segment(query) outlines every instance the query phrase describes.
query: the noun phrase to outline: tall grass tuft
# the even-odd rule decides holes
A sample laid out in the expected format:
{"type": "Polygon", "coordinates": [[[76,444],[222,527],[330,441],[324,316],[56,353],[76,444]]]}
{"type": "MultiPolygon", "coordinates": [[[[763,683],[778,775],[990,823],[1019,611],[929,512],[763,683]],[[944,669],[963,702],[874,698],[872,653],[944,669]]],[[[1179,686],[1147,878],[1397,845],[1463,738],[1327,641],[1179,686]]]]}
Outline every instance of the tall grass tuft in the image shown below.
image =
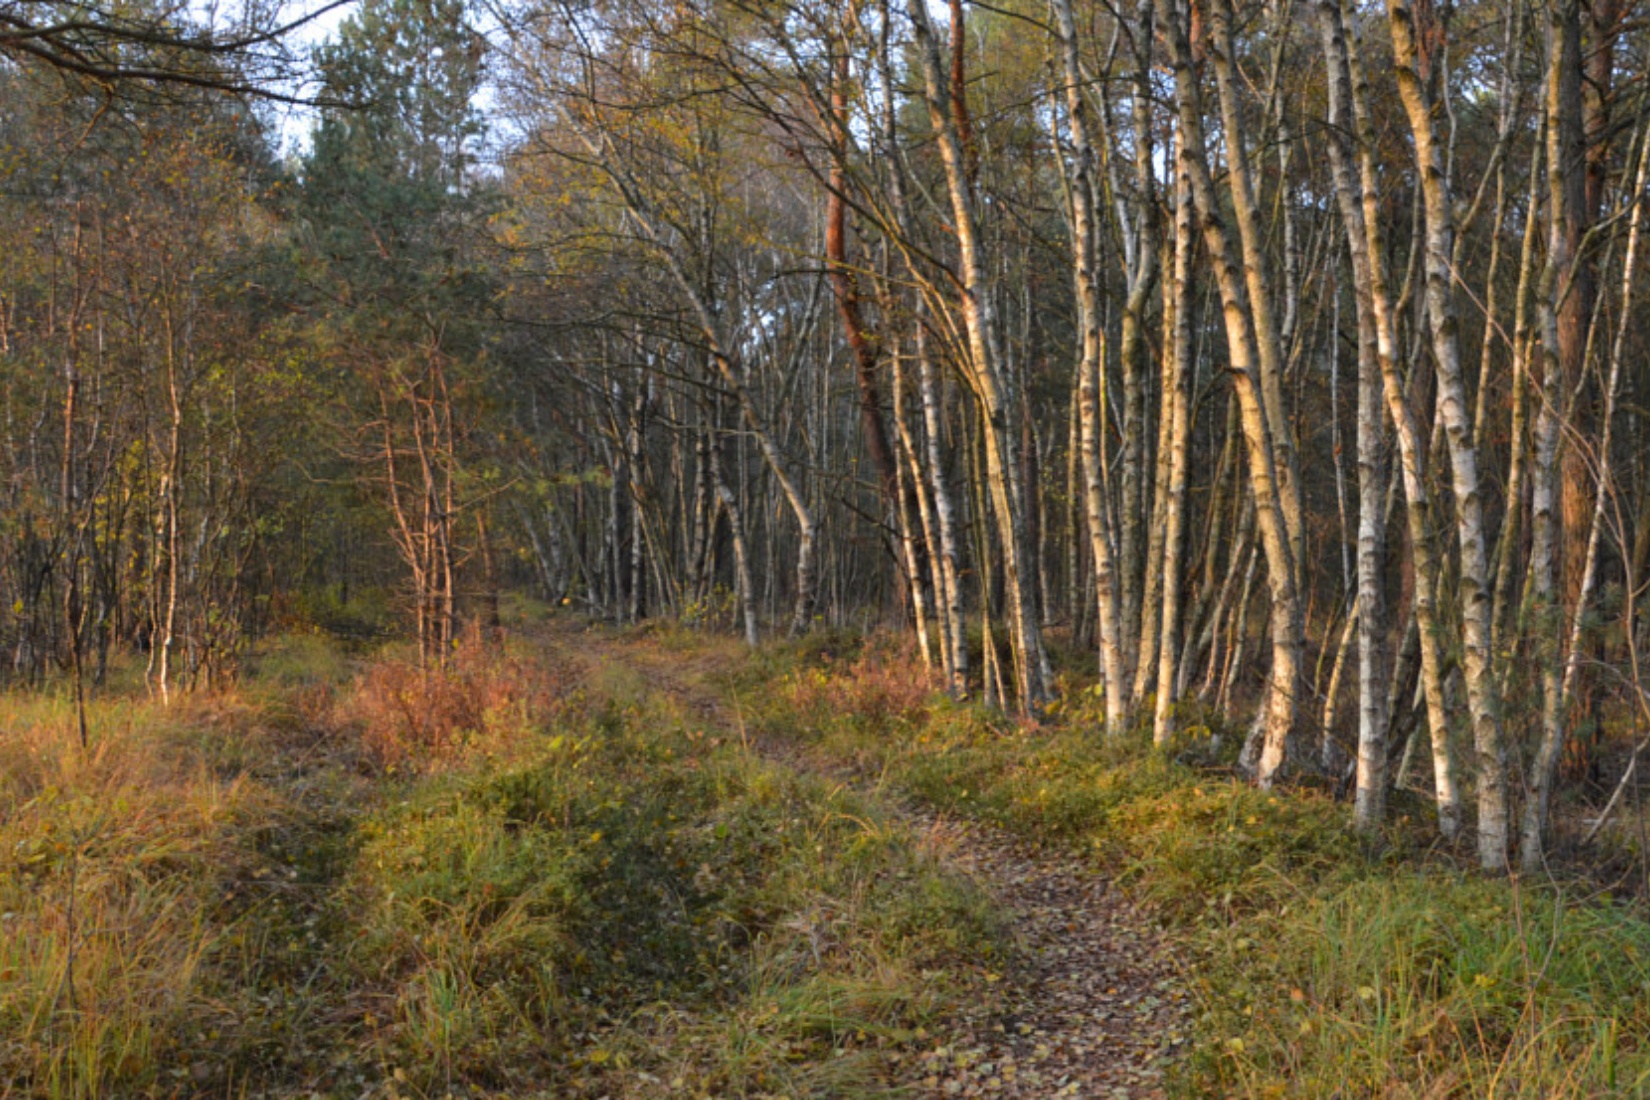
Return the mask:
{"type": "Polygon", "coordinates": [[[281,814],[278,798],[229,766],[257,715],[231,702],[211,699],[169,710],[149,701],[101,702],[91,712],[92,743],[82,750],[72,707],[49,696],[0,695],[0,1000],[0,1076],[26,1092],[56,1097],[98,1097],[164,1086],[160,1065],[168,1061],[188,1077],[190,1033],[212,1016],[205,972],[226,931],[214,918],[222,881],[251,872],[241,833],[281,814]]]}

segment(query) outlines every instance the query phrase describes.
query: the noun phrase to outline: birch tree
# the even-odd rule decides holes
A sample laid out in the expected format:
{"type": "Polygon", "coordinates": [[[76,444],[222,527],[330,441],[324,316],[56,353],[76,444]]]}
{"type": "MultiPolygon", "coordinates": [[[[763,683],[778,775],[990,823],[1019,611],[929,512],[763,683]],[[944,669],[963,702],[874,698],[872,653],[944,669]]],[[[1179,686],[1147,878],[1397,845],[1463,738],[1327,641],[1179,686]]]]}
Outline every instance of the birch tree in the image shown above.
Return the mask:
{"type": "Polygon", "coordinates": [[[1504,870],[1509,856],[1507,751],[1502,732],[1499,697],[1492,662],[1491,603],[1481,481],[1459,353],[1459,333],[1450,265],[1454,234],[1454,211],[1432,96],[1422,67],[1433,63],[1429,54],[1424,61],[1415,11],[1407,0],[1387,0],[1398,89],[1411,129],[1425,215],[1424,261],[1426,310],[1439,395],[1439,411],[1449,452],[1459,548],[1463,660],[1475,749],[1478,810],[1477,834],[1480,864],[1487,870],[1504,870]]]}

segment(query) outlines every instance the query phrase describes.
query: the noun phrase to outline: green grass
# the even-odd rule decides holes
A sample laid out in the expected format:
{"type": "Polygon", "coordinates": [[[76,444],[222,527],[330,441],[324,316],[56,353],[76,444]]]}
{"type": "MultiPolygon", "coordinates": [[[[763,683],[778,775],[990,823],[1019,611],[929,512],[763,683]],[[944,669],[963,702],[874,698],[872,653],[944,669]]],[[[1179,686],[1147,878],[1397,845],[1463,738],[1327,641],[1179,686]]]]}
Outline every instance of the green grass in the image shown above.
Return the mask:
{"type": "Polygon", "coordinates": [[[226,884],[253,876],[259,858],[247,838],[281,818],[280,800],[235,767],[246,737],[246,712],[218,700],[169,711],[146,701],[101,702],[92,709],[93,744],[79,748],[72,707],[50,696],[0,698],[0,962],[0,1077],[28,1094],[90,1097],[160,1087],[163,1066],[190,1074],[193,1038],[215,1028],[211,973],[235,932],[220,911],[226,884]]]}
{"type": "Polygon", "coordinates": [[[1184,1096],[1605,1097],[1650,1095],[1650,925],[1639,908],[1570,896],[1558,885],[1485,880],[1426,849],[1404,806],[1384,842],[1373,846],[1349,830],[1347,807],[1311,790],[1262,793],[1208,762],[1212,716],[1187,715],[1183,740],[1171,754],[1155,752],[1141,730],[1108,742],[1099,734],[1088,693],[1074,691],[1063,701],[1064,721],[1034,729],[927,694],[908,658],[880,645],[837,646],[847,660],[812,645],[762,654],[734,679],[733,691],[762,704],[754,721],[948,811],[983,818],[1030,837],[1084,851],[1147,902],[1178,935],[1186,981],[1199,998],[1198,1043],[1171,1079],[1184,1096]]]}
{"type": "Polygon", "coordinates": [[[1186,985],[1197,997],[1196,1044],[1172,1076],[1182,1096],[1593,1097],[1650,1095],[1650,927],[1639,909],[1574,895],[1558,885],[1485,880],[1422,844],[1421,805],[1408,802],[1379,846],[1348,831],[1346,806],[1311,790],[1259,793],[1224,771],[1208,747],[1218,719],[1190,713],[1174,754],[1154,753],[1141,730],[1108,743],[1095,733],[1090,696],[1071,691],[1060,722],[1031,727],[932,696],[905,656],[851,635],[822,635],[745,660],[737,648],[665,628],[627,639],[635,664],[544,657],[536,643],[463,656],[448,673],[422,677],[396,649],[356,658],[313,636],[263,646],[236,694],[161,703],[113,691],[93,701],[91,748],[79,748],[72,708],[53,692],[0,697],[0,1095],[747,1097],[873,1096],[894,1090],[904,1058],[1009,950],[988,899],[922,852],[877,791],[879,784],[1090,856],[1175,930],[1186,985]],[[745,736],[782,736],[870,778],[867,792],[760,758],[745,736]],[[733,667],[726,715],[707,712],[706,681],[733,667]]]}
{"type": "Polygon", "coordinates": [[[97,702],[91,751],[77,747],[70,709],[49,695],[0,697],[0,1095],[543,1096],[871,1096],[892,1086],[891,1058],[931,1025],[1004,942],[985,897],[919,851],[877,801],[766,761],[633,672],[613,666],[578,674],[519,647],[504,655],[468,658],[446,676],[422,681],[391,653],[360,664],[312,637],[269,645],[237,695],[166,706],[130,697],[97,702]]]}

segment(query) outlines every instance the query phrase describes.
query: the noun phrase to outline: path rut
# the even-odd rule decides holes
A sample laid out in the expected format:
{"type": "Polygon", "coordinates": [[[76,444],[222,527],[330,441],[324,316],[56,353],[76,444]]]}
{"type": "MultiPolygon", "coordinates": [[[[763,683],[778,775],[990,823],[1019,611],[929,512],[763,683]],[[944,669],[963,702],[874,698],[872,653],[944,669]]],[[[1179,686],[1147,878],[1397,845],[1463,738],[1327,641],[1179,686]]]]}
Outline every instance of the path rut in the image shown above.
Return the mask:
{"type": "MultiPolygon", "coordinates": [[[[1004,973],[982,972],[975,998],[936,1029],[922,1048],[898,1056],[906,1087],[919,1097],[990,1097],[1036,1100],[1047,1097],[1156,1098],[1165,1096],[1163,1072],[1187,1047],[1191,1013],[1166,938],[1153,921],[1102,873],[1067,855],[1028,843],[993,825],[939,814],[882,793],[925,851],[979,884],[996,900],[1013,932],[1015,947],[1004,973]]],[[[790,744],[749,729],[704,680],[717,669],[714,658],[675,653],[600,629],[556,639],[564,654],[593,668],[621,667],[731,736],[747,738],[755,749],[785,765],[862,786],[861,779],[790,744]]]]}

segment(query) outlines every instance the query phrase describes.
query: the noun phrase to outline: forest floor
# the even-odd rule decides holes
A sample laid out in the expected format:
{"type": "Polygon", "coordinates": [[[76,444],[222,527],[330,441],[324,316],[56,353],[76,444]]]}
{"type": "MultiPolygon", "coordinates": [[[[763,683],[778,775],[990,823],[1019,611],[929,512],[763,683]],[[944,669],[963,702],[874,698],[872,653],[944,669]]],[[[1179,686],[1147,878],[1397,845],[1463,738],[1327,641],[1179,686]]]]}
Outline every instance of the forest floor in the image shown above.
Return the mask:
{"type": "Polygon", "coordinates": [[[930,857],[975,883],[991,897],[1010,935],[1011,950],[1000,969],[977,974],[968,995],[932,1029],[921,1049],[900,1056],[899,1079],[917,1095],[1012,1097],[1163,1097],[1163,1067],[1186,1043],[1190,1027],[1188,998],[1177,981],[1171,951],[1161,927],[1093,866],[1009,833],[998,826],[940,813],[901,798],[871,777],[749,724],[724,701],[728,683],[741,656],[707,648],[695,663],[663,649],[644,635],[565,629],[549,635],[551,645],[596,669],[624,668],[655,691],[700,714],[726,737],[740,737],[781,765],[859,787],[863,795],[889,804],[894,819],[930,857]]]}
{"type": "Polygon", "coordinates": [[[1424,802],[1401,800],[1379,845],[1350,833],[1345,805],[1311,787],[1259,793],[1222,764],[1219,716],[1187,712],[1173,753],[1154,752],[1143,734],[1097,738],[1092,689],[1068,679],[1048,720],[1025,724],[939,695],[901,640],[826,632],[749,652],[731,639],[661,625],[620,631],[524,608],[503,651],[467,645],[443,672],[423,673],[402,649],[351,655],[313,634],[261,646],[240,688],[161,704],[130,673],[99,690],[85,747],[63,690],[0,694],[0,1097],[226,1096],[407,1100],[1001,1096],[1511,1098],[1650,1096],[1650,927],[1639,904],[1613,901],[1581,880],[1487,880],[1429,841],[1424,802]]]}

